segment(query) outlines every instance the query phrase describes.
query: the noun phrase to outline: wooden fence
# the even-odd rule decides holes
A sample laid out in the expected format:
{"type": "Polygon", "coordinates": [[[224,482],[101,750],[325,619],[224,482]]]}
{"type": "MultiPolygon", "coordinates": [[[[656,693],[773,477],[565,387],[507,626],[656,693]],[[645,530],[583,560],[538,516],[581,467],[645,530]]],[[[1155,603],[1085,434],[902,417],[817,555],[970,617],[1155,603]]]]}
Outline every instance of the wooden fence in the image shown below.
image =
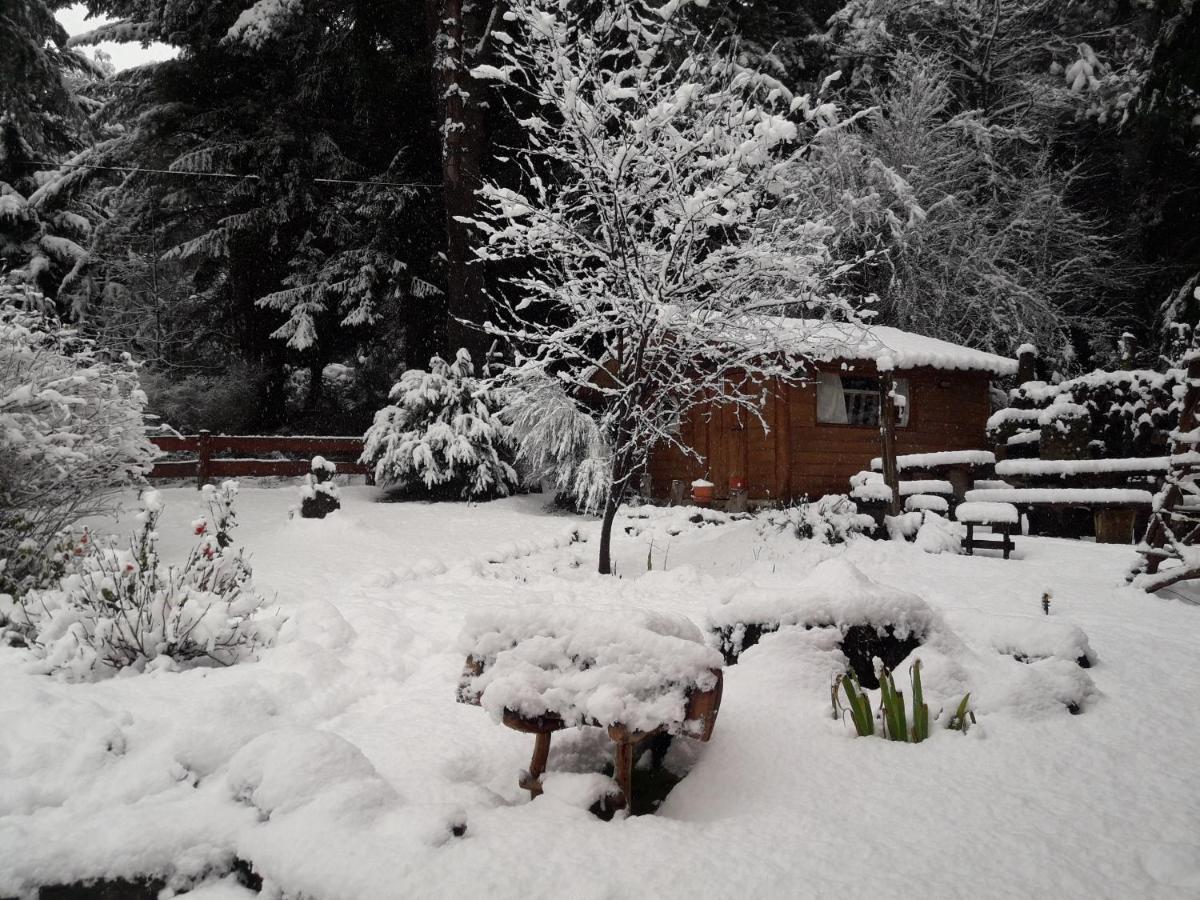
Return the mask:
{"type": "Polygon", "coordinates": [[[155,463],[148,477],[152,479],[175,478],[195,478],[198,488],[212,478],[267,476],[300,476],[310,471],[311,457],[320,455],[336,464],[338,473],[366,475],[370,484],[373,474],[369,466],[357,461],[363,450],[363,440],[357,437],[303,436],[242,436],[214,435],[202,430],[198,435],[167,435],[151,437],[151,441],[163,451],[172,454],[195,454],[195,459],[162,460],[155,463]],[[250,454],[275,454],[287,454],[304,457],[299,459],[267,459],[255,457],[250,454]]]}

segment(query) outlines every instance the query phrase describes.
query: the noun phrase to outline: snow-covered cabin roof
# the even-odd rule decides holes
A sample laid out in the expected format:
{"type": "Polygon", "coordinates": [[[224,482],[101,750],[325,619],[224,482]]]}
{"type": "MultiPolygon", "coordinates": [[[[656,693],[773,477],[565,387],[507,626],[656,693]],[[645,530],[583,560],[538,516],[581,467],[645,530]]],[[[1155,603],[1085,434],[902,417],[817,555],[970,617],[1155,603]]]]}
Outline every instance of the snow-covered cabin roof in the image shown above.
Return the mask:
{"type": "Polygon", "coordinates": [[[769,316],[762,316],[766,343],[781,342],[781,349],[803,354],[819,361],[857,360],[874,362],[880,369],[906,369],[925,367],[947,370],[981,371],[1001,375],[1016,374],[1017,360],[887,326],[865,325],[769,316]]]}

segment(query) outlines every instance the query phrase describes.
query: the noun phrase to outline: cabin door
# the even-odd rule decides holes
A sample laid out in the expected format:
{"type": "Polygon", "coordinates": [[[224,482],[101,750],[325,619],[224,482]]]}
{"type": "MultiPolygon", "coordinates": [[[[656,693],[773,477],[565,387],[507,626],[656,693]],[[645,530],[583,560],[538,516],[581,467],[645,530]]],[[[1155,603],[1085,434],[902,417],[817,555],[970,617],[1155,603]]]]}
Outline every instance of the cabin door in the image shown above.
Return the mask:
{"type": "Polygon", "coordinates": [[[748,437],[751,425],[750,414],[733,406],[718,406],[711,409],[708,425],[708,472],[705,476],[714,483],[714,496],[719,499],[728,498],[732,479],[747,480],[748,437]]]}
{"type": "Polygon", "coordinates": [[[712,406],[707,413],[707,447],[705,476],[715,484],[714,497],[727,498],[733,481],[740,481],[747,489],[751,499],[772,499],[782,495],[778,465],[780,433],[777,420],[781,405],[787,404],[772,392],[764,392],[763,418],[771,426],[769,432],[758,417],[749,411],[732,406],[712,406]]]}

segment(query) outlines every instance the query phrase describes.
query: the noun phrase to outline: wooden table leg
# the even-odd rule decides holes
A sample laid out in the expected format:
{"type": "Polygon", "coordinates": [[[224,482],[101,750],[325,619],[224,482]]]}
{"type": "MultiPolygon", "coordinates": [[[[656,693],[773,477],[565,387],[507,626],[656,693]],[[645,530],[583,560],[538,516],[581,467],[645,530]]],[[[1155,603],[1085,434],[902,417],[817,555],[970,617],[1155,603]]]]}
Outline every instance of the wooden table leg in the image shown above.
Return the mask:
{"type": "Polygon", "coordinates": [[[632,813],[633,804],[632,781],[632,776],[636,743],[631,741],[618,741],[616,747],[614,773],[618,784],[624,796],[625,808],[632,813]]]}
{"type": "Polygon", "coordinates": [[[535,745],[527,777],[521,779],[519,783],[520,787],[529,791],[533,800],[542,794],[541,776],[545,773],[549,755],[551,732],[540,732],[535,734],[535,745]]]}
{"type": "Polygon", "coordinates": [[[633,801],[632,778],[637,745],[651,733],[631,731],[624,726],[618,724],[608,726],[609,737],[615,743],[614,776],[623,794],[624,800],[624,807],[631,816],[633,813],[633,801]]]}

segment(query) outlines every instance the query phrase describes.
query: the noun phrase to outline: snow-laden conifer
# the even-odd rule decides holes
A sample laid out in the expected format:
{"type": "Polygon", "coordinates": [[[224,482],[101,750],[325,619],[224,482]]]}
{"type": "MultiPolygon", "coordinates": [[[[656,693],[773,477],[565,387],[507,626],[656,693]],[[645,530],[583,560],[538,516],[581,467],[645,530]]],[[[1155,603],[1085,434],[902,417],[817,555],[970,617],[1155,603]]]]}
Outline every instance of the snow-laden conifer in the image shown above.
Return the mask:
{"type": "Polygon", "coordinates": [[[500,401],[495,391],[475,377],[470,354],[460,348],[452,364],[433,356],[429,370],[411,369],[405,372],[389,394],[394,403],[379,411],[365,437],[363,461],[372,465],[378,485],[406,493],[425,493],[432,496],[482,499],[508,495],[518,482],[515,472],[506,460],[511,447],[510,428],[499,418],[500,401]]]}

